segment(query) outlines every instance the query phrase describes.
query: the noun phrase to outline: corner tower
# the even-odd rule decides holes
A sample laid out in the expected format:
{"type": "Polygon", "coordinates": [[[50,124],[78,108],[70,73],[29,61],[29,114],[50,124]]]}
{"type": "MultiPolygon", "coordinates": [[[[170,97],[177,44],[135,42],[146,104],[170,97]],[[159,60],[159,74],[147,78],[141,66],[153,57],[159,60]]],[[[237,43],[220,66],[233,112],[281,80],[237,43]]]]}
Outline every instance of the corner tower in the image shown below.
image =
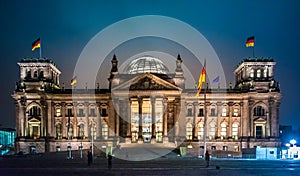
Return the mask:
{"type": "Polygon", "coordinates": [[[43,59],[27,58],[23,58],[18,64],[20,68],[20,79],[18,83],[17,84],[16,91],[41,91],[50,90],[53,88],[59,88],[59,77],[61,73],[55,65],[50,59],[42,58],[43,59]]]}
{"type": "Polygon", "coordinates": [[[279,92],[279,85],[277,81],[275,81],[274,76],[274,72],[276,63],[273,59],[267,58],[247,58],[249,59],[244,59],[244,61],[236,68],[234,72],[236,81],[236,88],[237,88],[245,90],[256,91],[260,92],[261,91],[279,92]]]}

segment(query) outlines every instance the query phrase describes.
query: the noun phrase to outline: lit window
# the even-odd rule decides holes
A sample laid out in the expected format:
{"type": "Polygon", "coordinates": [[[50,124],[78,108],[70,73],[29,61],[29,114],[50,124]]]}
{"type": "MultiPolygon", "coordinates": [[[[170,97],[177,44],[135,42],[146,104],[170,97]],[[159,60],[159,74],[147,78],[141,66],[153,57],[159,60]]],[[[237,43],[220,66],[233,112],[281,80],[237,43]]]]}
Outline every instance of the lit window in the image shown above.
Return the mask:
{"type": "Polygon", "coordinates": [[[264,69],[263,73],[263,77],[265,77],[266,79],[267,75],[267,69],[264,69]]]}
{"type": "Polygon", "coordinates": [[[198,123],[198,140],[202,140],[203,139],[204,131],[204,127],[202,123],[198,123]]]}
{"type": "Polygon", "coordinates": [[[62,135],[61,124],[57,124],[56,127],[56,135],[57,139],[62,139],[62,135]]]}
{"type": "Polygon", "coordinates": [[[261,76],[261,70],[259,68],[257,71],[257,77],[260,78],[261,76]]]}
{"type": "Polygon", "coordinates": [[[254,70],[252,68],[250,72],[250,77],[253,78],[254,76],[254,70]]]}
{"type": "Polygon", "coordinates": [[[227,116],[227,111],[226,107],[223,107],[222,112],[222,116],[227,116]]]}
{"type": "Polygon", "coordinates": [[[59,117],[61,116],[61,109],[59,108],[57,109],[56,110],[56,116],[59,117]]]}
{"type": "Polygon", "coordinates": [[[233,116],[237,117],[239,114],[239,109],[238,108],[234,108],[233,111],[233,116]]]}
{"type": "Polygon", "coordinates": [[[238,138],[238,124],[234,123],[232,126],[232,138],[237,140],[238,138]]]}
{"type": "Polygon", "coordinates": [[[193,127],[191,123],[187,123],[186,128],[186,139],[188,140],[192,140],[192,135],[193,127]]]}
{"type": "Polygon", "coordinates": [[[82,140],[84,136],[84,124],[81,123],[79,126],[79,133],[78,135],[82,140]]]}
{"type": "Polygon", "coordinates": [[[215,124],[210,124],[209,138],[212,139],[216,138],[215,137],[215,124]]]}
{"type": "Polygon", "coordinates": [[[211,150],[216,150],[216,146],[211,146],[211,150]]]}
{"type": "Polygon", "coordinates": [[[109,139],[108,138],[108,125],[104,122],[102,125],[102,138],[105,140],[109,139]]]}
{"type": "Polygon", "coordinates": [[[228,146],[223,146],[223,151],[228,151],[228,146]]]}
{"type": "Polygon", "coordinates": [[[226,124],[222,123],[221,126],[221,137],[224,138],[226,137],[226,128],[227,128],[226,124]]]}

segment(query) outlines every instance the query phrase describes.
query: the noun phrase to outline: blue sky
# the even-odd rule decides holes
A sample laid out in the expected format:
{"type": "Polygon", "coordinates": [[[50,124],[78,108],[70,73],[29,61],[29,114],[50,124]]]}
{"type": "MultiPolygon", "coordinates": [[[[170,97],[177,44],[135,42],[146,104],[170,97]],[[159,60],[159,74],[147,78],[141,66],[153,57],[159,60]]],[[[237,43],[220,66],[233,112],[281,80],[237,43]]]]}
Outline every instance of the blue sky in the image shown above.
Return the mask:
{"type": "MultiPolygon", "coordinates": [[[[223,66],[227,82],[234,82],[233,71],[241,60],[252,55],[252,50],[244,46],[246,38],[255,35],[255,55],[259,57],[272,57],[277,61],[276,70],[276,79],[281,85],[282,98],[280,110],[280,124],[291,125],[295,128],[300,128],[300,113],[297,109],[300,96],[298,89],[300,85],[298,80],[300,64],[298,51],[300,44],[300,24],[299,15],[300,1],[255,1],[167,1],[124,1],[120,0],[104,1],[18,1],[5,0],[0,2],[0,9],[1,26],[0,30],[2,59],[0,60],[2,76],[0,90],[0,124],[4,127],[15,127],[15,116],[14,103],[11,96],[15,87],[15,82],[18,81],[19,71],[16,63],[23,57],[36,57],[40,54],[31,51],[31,44],[38,36],[42,38],[43,56],[51,58],[62,72],[61,82],[68,83],[72,76],[76,62],[82,50],[92,37],[107,26],[127,18],[142,15],[161,15],[171,17],[187,23],[202,33],[214,48],[223,66]]],[[[182,55],[184,62],[189,60],[182,55]]]]}

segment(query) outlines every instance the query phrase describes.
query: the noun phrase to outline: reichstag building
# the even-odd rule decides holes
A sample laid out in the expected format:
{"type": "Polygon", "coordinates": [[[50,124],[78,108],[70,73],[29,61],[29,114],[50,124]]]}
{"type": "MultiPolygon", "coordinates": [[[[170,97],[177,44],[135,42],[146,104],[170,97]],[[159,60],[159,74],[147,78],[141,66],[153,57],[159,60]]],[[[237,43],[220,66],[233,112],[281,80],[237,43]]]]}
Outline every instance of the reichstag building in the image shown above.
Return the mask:
{"type": "Polygon", "coordinates": [[[20,70],[20,78],[12,95],[15,103],[16,113],[16,149],[25,153],[37,152],[38,153],[72,150],[89,149],[92,145],[100,150],[104,146],[109,146],[113,148],[128,147],[139,145],[153,145],[172,148],[187,147],[187,153],[193,155],[204,149],[204,144],[211,153],[218,152],[240,156],[243,149],[251,149],[257,146],[270,147],[280,147],[279,132],[279,111],[281,95],[278,84],[274,77],[275,60],[267,58],[249,58],[242,61],[235,70],[235,85],[216,89],[203,87],[199,97],[195,97],[195,90],[185,88],[185,75],[182,68],[183,59],[179,55],[174,63],[176,69],[170,71],[160,59],[149,56],[139,57],[132,61],[123,70],[119,70],[117,58],[115,54],[111,60],[111,69],[107,89],[101,89],[97,86],[93,89],[65,89],[59,78],[61,72],[50,59],[42,58],[35,59],[25,58],[18,62],[20,70]]]}

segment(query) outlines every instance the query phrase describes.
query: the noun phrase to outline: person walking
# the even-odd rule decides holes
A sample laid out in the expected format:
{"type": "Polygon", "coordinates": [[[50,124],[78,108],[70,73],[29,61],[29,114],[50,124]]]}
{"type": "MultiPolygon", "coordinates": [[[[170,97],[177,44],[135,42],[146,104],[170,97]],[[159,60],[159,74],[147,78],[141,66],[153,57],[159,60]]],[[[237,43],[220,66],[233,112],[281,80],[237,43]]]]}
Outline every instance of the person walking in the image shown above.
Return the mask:
{"type": "Polygon", "coordinates": [[[92,157],[92,152],[90,151],[88,151],[87,155],[88,161],[88,165],[89,167],[92,163],[93,158],[92,157]]]}
{"type": "Polygon", "coordinates": [[[111,170],[112,166],[112,156],[109,152],[108,157],[108,169],[111,170]]]}
{"type": "Polygon", "coordinates": [[[206,167],[209,167],[210,155],[207,150],[205,154],[206,167]]]}

